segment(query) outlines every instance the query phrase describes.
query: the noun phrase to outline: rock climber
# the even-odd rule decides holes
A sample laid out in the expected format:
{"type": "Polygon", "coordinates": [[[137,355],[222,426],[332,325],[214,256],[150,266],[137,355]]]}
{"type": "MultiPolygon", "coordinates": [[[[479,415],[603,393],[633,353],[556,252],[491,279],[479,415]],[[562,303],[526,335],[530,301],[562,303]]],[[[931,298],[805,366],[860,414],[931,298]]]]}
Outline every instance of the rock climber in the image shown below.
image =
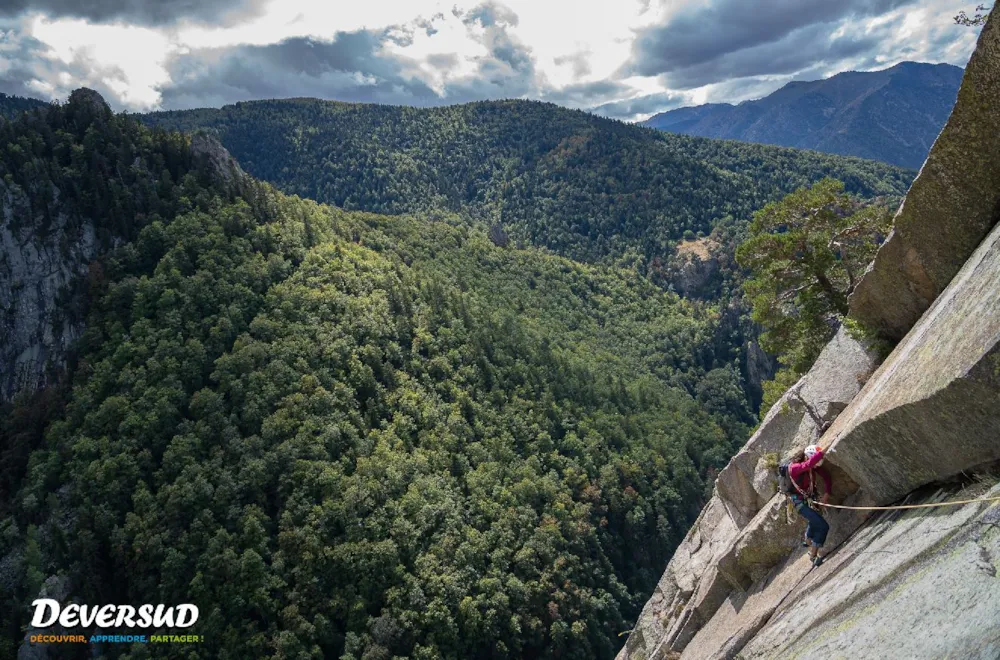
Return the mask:
{"type": "Polygon", "coordinates": [[[795,486],[794,491],[791,495],[793,504],[798,512],[808,522],[803,545],[808,546],[810,558],[815,567],[823,563],[823,557],[820,553],[830,528],[829,524],[811,504],[817,497],[816,474],[822,478],[824,486],[820,501],[826,505],[832,492],[832,480],[828,471],[821,466],[823,461],[823,449],[816,445],[809,445],[804,450],[800,450],[788,467],[788,474],[795,486]]]}

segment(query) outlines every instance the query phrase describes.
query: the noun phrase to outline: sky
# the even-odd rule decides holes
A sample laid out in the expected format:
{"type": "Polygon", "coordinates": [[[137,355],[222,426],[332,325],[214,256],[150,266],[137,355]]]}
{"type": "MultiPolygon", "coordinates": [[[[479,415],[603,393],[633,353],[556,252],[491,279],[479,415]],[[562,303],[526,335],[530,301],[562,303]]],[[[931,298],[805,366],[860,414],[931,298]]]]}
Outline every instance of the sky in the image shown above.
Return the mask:
{"type": "Polygon", "coordinates": [[[669,109],[709,102],[735,102],[764,96],[790,81],[821,79],[842,71],[882,69],[907,60],[965,66],[979,30],[955,25],[952,16],[977,4],[960,0],[492,0],[481,1],[389,0],[0,0],[0,93],[64,101],[72,90],[83,85],[98,90],[115,109],[132,111],[217,107],[242,100],[297,97],[426,106],[501,98],[539,99],[632,122],[669,109]]]}

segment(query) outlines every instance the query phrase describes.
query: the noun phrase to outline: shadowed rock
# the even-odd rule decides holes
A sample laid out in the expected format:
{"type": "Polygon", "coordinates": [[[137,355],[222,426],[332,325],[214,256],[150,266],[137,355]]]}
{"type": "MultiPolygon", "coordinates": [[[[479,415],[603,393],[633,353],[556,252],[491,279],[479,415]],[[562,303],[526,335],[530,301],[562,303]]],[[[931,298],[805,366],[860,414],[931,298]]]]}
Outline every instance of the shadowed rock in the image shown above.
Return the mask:
{"type": "Polygon", "coordinates": [[[829,461],[848,472],[875,503],[886,504],[927,483],[948,478],[972,467],[1000,459],[1000,265],[1000,226],[996,227],[937,300],[873,376],[831,428],[824,440],[830,446],[829,461]]]}
{"type": "Polygon", "coordinates": [[[191,139],[191,149],[193,157],[206,159],[212,172],[218,177],[227,189],[232,191],[234,186],[238,186],[249,179],[236,160],[215,136],[202,132],[194,134],[191,139]]]}

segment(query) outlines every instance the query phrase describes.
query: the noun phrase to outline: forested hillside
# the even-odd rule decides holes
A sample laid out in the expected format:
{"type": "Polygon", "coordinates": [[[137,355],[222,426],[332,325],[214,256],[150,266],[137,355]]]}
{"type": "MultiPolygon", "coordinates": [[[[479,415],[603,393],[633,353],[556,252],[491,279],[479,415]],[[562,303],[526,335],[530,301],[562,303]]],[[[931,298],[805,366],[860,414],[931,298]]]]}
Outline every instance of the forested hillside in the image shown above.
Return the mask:
{"type": "Polygon", "coordinates": [[[0,118],[12,119],[17,117],[23,112],[48,105],[46,102],[36,99],[22,97],[0,93],[0,118]]]}
{"type": "MultiPolygon", "coordinates": [[[[88,319],[63,381],[4,406],[0,420],[0,562],[0,656],[15,654],[40,588],[85,603],[193,602],[201,608],[198,645],[157,648],[176,657],[609,657],[705,499],[706,488],[754,423],[735,364],[736,352],[717,306],[684,300],[654,285],[634,270],[576,263],[534,248],[497,247],[482,227],[445,212],[394,217],[347,212],[288,196],[247,178],[219,177],[181,135],[149,130],[81,93],[65,105],[41,109],[4,125],[3,177],[31,202],[18,221],[44,238],[49,215],[91,221],[105,233],[104,249],[64,304],[88,319]]],[[[111,645],[102,653],[146,658],[147,646],[111,645]]]]}
{"type": "Polygon", "coordinates": [[[755,210],[808,183],[830,176],[845,181],[848,191],[867,197],[903,195],[914,173],[871,161],[748,144],[728,143],[670,135],[543,103],[528,101],[496,101],[427,109],[297,99],[240,103],[219,109],[153,113],[142,117],[147,124],[190,131],[201,127],[215,132],[248,172],[289,192],[342,207],[390,214],[445,209],[491,224],[499,222],[514,240],[547,248],[574,259],[591,262],[627,261],[646,273],[655,260],[668,258],[685,231],[709,233],[719,223],[746,224],[755,210]]]}

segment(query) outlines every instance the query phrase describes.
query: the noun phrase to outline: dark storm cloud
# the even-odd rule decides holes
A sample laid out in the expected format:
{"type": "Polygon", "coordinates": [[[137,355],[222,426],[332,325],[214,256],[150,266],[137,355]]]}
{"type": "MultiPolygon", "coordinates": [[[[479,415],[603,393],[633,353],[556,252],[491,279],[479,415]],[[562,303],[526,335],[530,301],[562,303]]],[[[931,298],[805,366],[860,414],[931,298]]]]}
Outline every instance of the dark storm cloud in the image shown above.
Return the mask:
{"type": "MultiPolygon", "coordinates": [[[[666,74],[668,82],[676,78],[691,87],[723,80],[731,75],[727,71],[751,71],[742,75],[763,74],[761,58],[771,56],[783,61],[801,56],[793,49],[801,47],[808,35],[815,37],[832,33],[836,23],[853,18],[877,16],[916,0],[713,0],[707,4],[683,10],[663,25],[649,27],[640,31],[633,45],[632,59],[626,69],[628,73],[647,76],[666,74]],[[741,67],[738,61],[746,53],[754,60],[741,67]]],[[[836,49],[846,47],[845,43],[832,43],[830,57],[837,57],[836,49]]],[[[810,48],[815,55],[821,43],[810,48]]]]}
{"type": "Polygon", "coordinates": [[[539,95],[540,100],[546,101],[566,106],[578,108],[589,108],[595,105],[618,98],[632,90],[628,85],[608,79],[589,82],[571,84],[558,89],[545,90],[539,95]]]}
{"type": "Polygon", "coordinates": [[[379,52],[386,33],[366,31],[340,33],[330,42],[297,37],[267,46],[240,46],[217,49],[204,49],[175,57],[169,64],[171,82],[161,90],[163,106],[169,108],[217,106],[242,100],[304,96],[330,98],[347,101],[426,105],[434,102],[437,96],[426,84],[405,74],[407,61],[379,52]]]}
{"type": "MultiPolygon", "coordinates": [[[[435,90],[419,78],[418,63],[384,48],[385,44],[406,45],[417,28],[433,36],[434,21],[443,19],[441,15],[383,29],[337,33],[330,41],[296,38],[265,46],[246,45],[214,49],[202,49],[174,57],[168,65],[171,82],[161,88],[163,108],[182,108],[217,106],[242,100],[304,96],[350,101],[427,106],[490,98],[505,98],[539,94],[540,87],[530,49],[508,32],[508,28],[517,24],[518,16],[504,6],[488,1],[467,12],[456,11],[474,39],[483,45],[487,53],[474,59],[472,72],[461,78],[450,77],[444,90],[435,90]]],[[[453,72],[460,63],[456,55],[444,53],[429,56],[425,63],[443,73],[453,72]]]]}
{"type": "Polygon", "coordinates": [[[184,20],[217,24],[232,24],[258,15],[268,0],[1,0],[0,5],[0,16],[14,17],[29,12],[40,12],[51,18],[79,18],[98,23],[105,23],[118,21],[147,26],[165,25],[184,20]]]}
{"type": "Polygon", "coordinates": [[[713,83],[760,75],[786,75],[812,67],[821,62],[836,62],[875,51],[885,36],[884,30],[865,31],[848,29],[832,38],[830,25],[818,24],[798,29],[776,41],[764,43],[709,59],[663,73],[661,79],[666,86],[673,89],[690,89],[713,83]]]}

